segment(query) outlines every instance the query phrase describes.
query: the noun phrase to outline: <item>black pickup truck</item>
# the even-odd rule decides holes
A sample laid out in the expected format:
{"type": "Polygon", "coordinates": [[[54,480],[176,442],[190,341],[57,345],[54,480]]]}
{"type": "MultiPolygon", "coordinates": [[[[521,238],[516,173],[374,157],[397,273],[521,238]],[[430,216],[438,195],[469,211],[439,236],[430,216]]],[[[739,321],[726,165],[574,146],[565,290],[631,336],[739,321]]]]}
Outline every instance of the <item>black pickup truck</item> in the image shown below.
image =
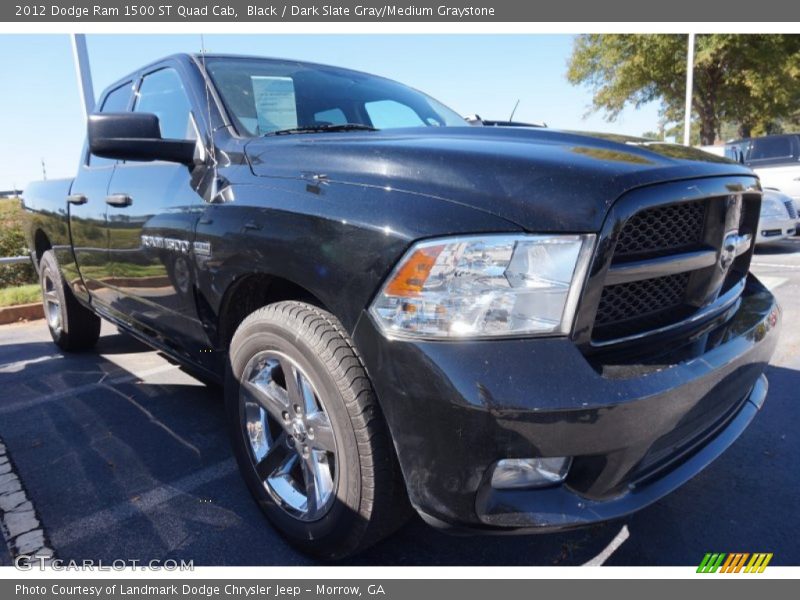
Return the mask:
{"type": "Polygon", "coordinates": [[[618,136],[591,136],[540,128],[471,127],[453,111],[414,89],[361,72],[291,61],[217,55],[177,55],[149,65],[109,86],[89,120],[87,140],[75,180],[30,184],[26,196],[31,254],[40,275],[48,325],[55,343],[66,351],[87,350],[98,340],[101,317],[154,347],[207,381],[223,383],[228,424],[242,475],[271,522],[296,546],[325,559],[348,556],[392,532],[413,509],[435,527],[490,532],[546,532],[617,518],[654,502],[702,470],[743,432],[766,399],[764,371],[776,344],[779,313],[774,297],[748,272],[761,203],[759,182],[747,167],[688,148],[618,136]]]}

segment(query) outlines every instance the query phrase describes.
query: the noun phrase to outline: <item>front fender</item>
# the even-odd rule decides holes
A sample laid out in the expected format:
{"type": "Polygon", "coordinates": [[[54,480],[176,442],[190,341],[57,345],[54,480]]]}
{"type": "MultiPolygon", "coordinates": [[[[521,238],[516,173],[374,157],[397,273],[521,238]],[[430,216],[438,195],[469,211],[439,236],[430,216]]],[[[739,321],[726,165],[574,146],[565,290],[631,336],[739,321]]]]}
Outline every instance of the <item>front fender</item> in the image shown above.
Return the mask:
{"type": "Polygon", "coordinates": [[[427,196],[383,188],[335,183],[312,182],[300,179],[262,179],[262,185],[235,185],[225,194],[226,202],[207,205],[197,227],[195,240],[208,254],[196,256],[200,290],[218,316],[226,290],[240,277],[252,274],[264,274],[288,280],[316,297],[352,332],[361,312],[368,303],[387,274],[411,243],[422,238],[470,233],[520,231],[519,227],[501,218],[464,206],[457,205],[427,196]]]}

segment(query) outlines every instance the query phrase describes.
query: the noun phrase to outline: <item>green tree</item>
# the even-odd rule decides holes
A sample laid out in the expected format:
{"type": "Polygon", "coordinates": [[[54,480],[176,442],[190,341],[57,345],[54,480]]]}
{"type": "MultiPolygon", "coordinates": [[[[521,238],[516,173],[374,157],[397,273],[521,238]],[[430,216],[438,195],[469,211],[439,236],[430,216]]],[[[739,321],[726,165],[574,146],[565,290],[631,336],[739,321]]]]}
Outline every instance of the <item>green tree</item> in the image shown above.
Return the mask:
{"type": "MultiPolygon", "coordinates": [[[[740,135],[763,132],[796,114],[800,103],[800,35],[753,35],[711,34],[697,36],[694,70],[694,88],[692,102],[702,144],[713,144],[724,122],[737,124],[740,135]]],[[[568,68],[567,78],[573,85],[586,85],[594,89],[593,110],[604,111],[609,120],[613,120],[626,105],[640,106],[653,101],[660,102],[664,119],[671,122],[681,121],[684,113],[686,68],[687,36],[666,34],[641,35],[621,34],[592,34],[576,37],[568,68]]]]}

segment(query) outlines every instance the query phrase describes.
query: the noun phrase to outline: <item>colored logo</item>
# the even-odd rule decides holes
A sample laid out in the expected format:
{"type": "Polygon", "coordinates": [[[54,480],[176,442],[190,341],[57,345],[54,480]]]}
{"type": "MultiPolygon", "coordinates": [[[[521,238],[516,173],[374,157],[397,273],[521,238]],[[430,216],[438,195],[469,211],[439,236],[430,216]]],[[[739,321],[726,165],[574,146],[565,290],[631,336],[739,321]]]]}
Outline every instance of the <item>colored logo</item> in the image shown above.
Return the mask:
{"type": "Polygon", "coordinates": [[[737,573],[741,572],[746,573],[763,573],[773,556],[773,553],[706,553],[703,559],[697,569],[697,573],[737,573]]]}

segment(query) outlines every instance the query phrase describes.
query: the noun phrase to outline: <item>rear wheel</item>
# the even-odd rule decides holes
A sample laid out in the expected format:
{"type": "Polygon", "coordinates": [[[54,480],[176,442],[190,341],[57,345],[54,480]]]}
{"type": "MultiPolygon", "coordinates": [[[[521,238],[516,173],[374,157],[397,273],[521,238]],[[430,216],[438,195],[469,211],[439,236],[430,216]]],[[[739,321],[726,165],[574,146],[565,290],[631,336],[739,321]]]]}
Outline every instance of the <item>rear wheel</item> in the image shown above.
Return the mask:
{"type": "Polygon", "coordinates": [[[40,261],[39,273],[43,299],[44,314],[53,340],[63,351],[80,351],[92,348],[99,338],[101,321],[99,317],[79,303],[70,289],[64,282],[53,251],[49,250],[44,253],[40,261]]]}
{"type": "Polygon", "coordinates": [[[334,316],[311,305],[297,302],[281,302],[259,309],[244,320],[231,341],[229,371],[226,383],[226,409],[236,457],[248,486],[268,518],[291,543],[310,554],[327,559],[342,558],[358,552],[396,529],[410,512],[389,435],[366,373],[349,339],[334,316]]]}

